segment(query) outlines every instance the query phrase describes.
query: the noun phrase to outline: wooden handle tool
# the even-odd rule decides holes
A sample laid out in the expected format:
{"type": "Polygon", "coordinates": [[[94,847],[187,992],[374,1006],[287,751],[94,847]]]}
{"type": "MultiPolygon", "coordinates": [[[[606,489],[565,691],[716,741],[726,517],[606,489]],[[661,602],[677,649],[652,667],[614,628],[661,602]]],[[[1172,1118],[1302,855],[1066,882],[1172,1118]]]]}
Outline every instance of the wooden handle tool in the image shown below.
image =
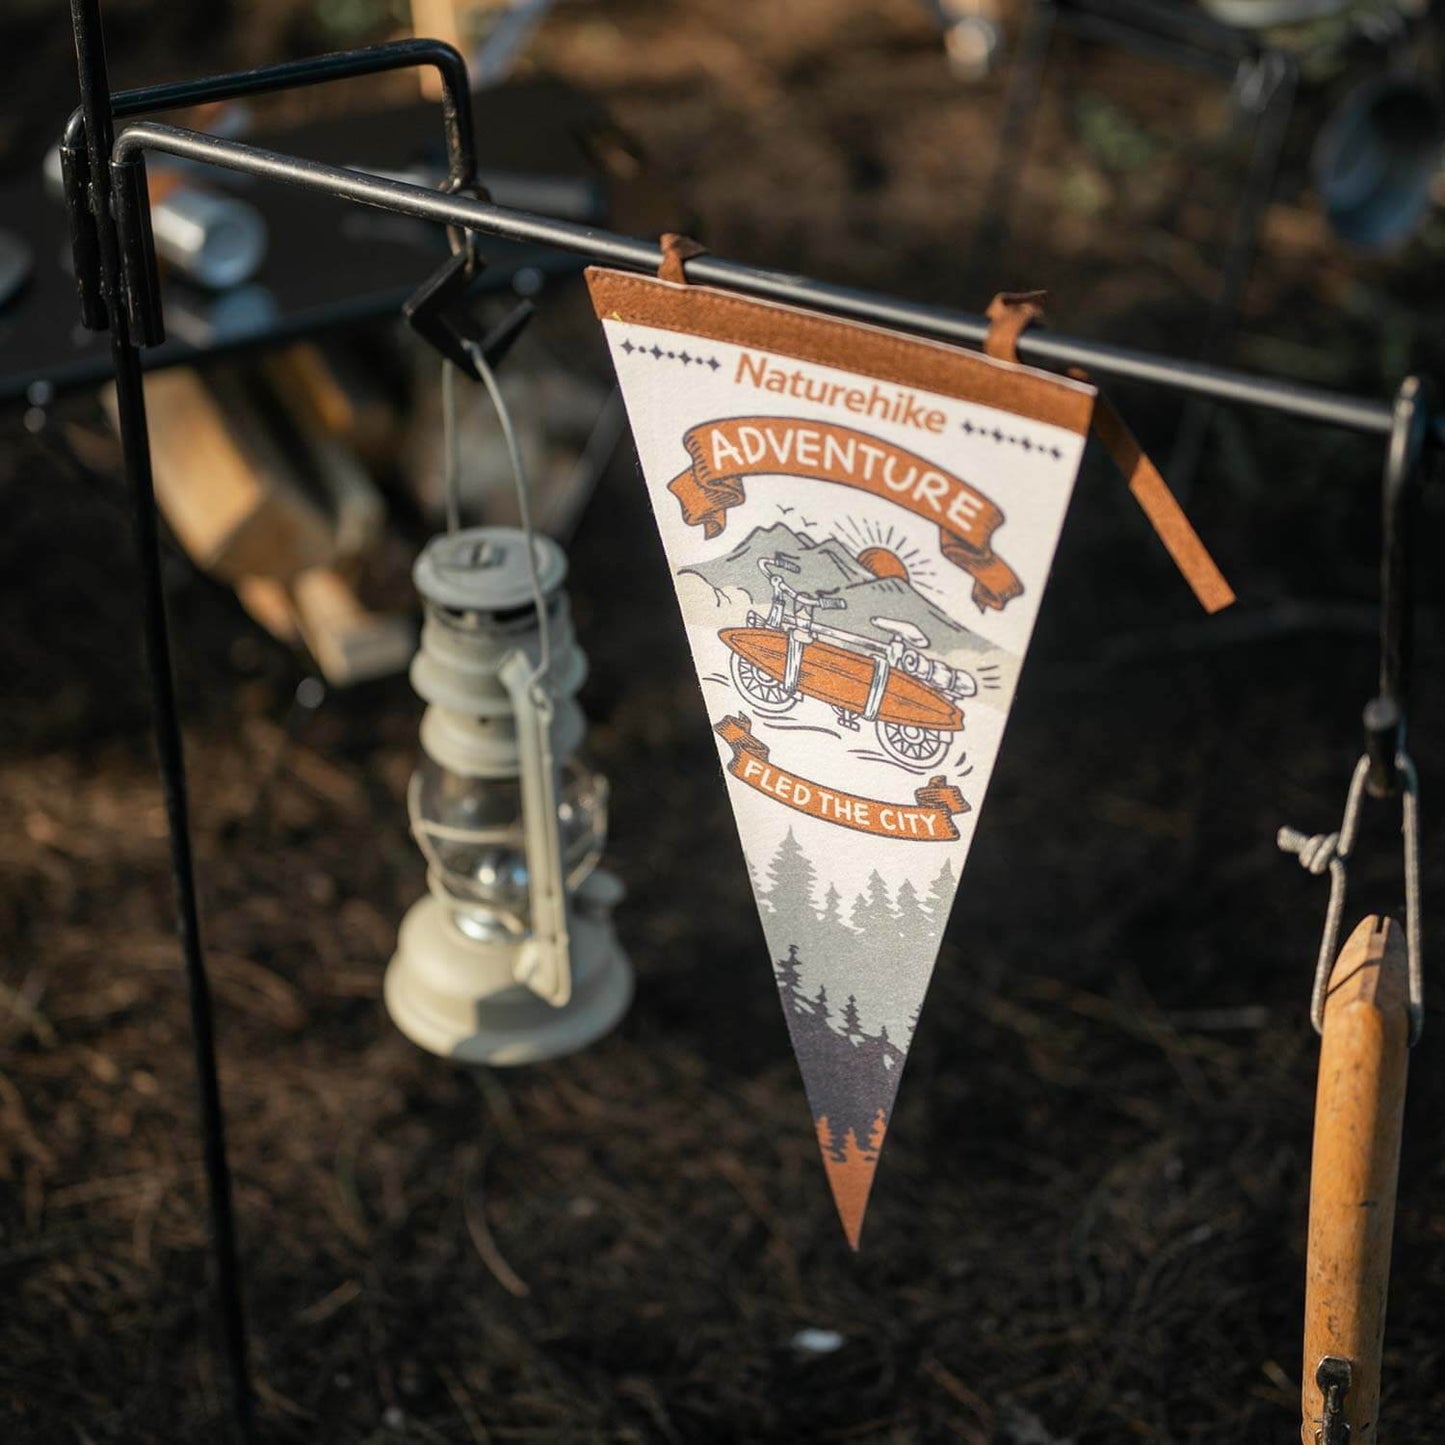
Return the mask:
{"type": "Polygon", "coordinates": [[[1315,1121],[1309,1217],[1301,1440],[1304,1445],[1376,1445],[1381,1361],[1409,1046],[1407,958],[1404,931],[1393,920],[1371,915],[1357,926],[1333,965],[1325,1007],[1315,1121]]]}

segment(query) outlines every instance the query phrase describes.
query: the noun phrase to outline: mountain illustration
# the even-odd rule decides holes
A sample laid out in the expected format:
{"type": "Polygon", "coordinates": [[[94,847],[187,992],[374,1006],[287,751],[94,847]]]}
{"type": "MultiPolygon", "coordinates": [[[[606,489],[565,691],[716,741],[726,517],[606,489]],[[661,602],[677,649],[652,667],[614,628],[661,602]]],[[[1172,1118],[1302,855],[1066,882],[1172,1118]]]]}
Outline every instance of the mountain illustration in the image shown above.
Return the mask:
{"type": "Polygon", "coordinates": [[[716,590],[745,593],[757,608],[765,610],[771,600],[771,590],[758,562],[782,552],[798,564],[800,572],[787,578],[790,585],[809,593],[832,588],[847,602],[846,611],[827,615],[828,624],[887,642],[889,634],[872,622],[875,617],[906,621],[922,629],[934,648],[983,652],[993,650],[993,644],[952,619],[901,576],[878,576],[855,557],[844,544],[831,536],[820,542],[781,523],[755,528],[735,549],[719,558],[680,569],[697,576],[716,590]]]}

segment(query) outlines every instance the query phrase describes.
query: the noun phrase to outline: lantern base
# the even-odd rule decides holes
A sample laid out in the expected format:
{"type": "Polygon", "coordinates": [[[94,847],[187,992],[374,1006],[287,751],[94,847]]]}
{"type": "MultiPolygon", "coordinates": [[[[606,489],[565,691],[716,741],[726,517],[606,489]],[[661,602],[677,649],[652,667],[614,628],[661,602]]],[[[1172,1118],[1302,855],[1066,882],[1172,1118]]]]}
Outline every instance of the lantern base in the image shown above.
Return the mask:
{"type": "Polygon", "coordinates": [[[385,974],[384,995],[387,1010],[399,1030],[420,1047],[459,1063],[512,1067],[575,1053],[611,1030],[626,1011],[633,993],[632,970],[605,911],[581,909],[570,918],[572,993],[569,1003],[555,1008],[513,979],[520,946],[507,943],[482,943],[462,935],[451,921],[447,906],[429,895],[412,906],[401,923],[396,952],[385,974]]]}

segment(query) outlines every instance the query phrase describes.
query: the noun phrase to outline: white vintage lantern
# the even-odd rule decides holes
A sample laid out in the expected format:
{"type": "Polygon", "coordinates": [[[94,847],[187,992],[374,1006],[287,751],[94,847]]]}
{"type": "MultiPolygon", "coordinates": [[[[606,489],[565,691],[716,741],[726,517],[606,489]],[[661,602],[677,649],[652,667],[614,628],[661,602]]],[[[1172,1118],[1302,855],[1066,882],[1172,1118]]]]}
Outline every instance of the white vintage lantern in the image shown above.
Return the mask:
{"type": "Polygon", "coordinates": [[[428,862],[429,893],[407,911],[385,982],[386,1007],[397,1026],[418,1045],[462,1063],[517,1065],[577,1051],[611,1029],[626,1010],[632,993],[631,968],[617,941],[610,915],[623,894],[617,878],[597,867],[606,839],[608,782],[577,757],[586,722],[574,696],[586,673],[586,661],[575,641],[564,591],[566,560],[558,545],[534,533],[529,567],[525,532],[508,528],[471,528],[433,538],[417,561],[413,578],[426,606],[421,645],[410,670],[413,687],[428,704],[419,732],[424,759],[411,779],[408,800],[412,831],[428,862]]]}

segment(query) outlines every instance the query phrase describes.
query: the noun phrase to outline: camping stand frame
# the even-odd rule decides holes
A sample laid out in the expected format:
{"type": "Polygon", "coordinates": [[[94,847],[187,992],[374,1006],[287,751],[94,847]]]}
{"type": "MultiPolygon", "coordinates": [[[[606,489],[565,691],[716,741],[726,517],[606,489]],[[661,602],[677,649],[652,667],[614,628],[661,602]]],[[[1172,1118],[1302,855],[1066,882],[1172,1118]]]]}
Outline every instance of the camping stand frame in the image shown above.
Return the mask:
{"type": "MultiPolygon", "coordinates": [[[[1247,117],[1252,129],[1245,183],[1224,254],[1222,276],[1204,321],[1197,359],[1208,364],[1224,360],[1235,333],[1265,211],[1273,193],[1298,84],[1298,67],[1289,53],[1261,45],[1241,31],[1172,0],[1032,0],[1008,84],[994,168],[972,252],[972,270],[987,267],[1008,241],[1012,209],[1054,35],[1065,30],[1083,40],[1130,51],[1181,69],[1203,73],[1230,84],[1237,124],[1247,117]]],[[[1210,400],[1196,395],[1187,398],[1166,470],[1175,493],[1186,500],[1204,447],[1213,411],[1210,400]]]]}
{"type": "MultiPolygon", "coordinates": [[[[215,1052],[211,998],[201,940],[181,732],[172,669],[140,352],[163,339],[159,288],[149,217],[144,154],[156,152],[214,165],[453,228],[454,250],[487,235],[549,246],[624,268],[654,273],[663,259],[658,244],[491,204],[478,196],[466,67],[457,51],[437,41],[407,41],[182,83],[111,93],[99,0],[70,0],[82,102],[64,132],[62,156],[82,319],[93,330],[110,329],[119,425],[141,581],[144,631],[161,780],[164,791],[182,958],[188,982],[210,1205],[217,1305],[231,1386],[231,1423],[237,1440],[254,1440],[244,1316],[215,1052]],[[424,64],[439,70],[444,88],[443,115],[451,163],[447,189],[437,191],[146,120],[114,133],[115,119],[424,64]]],[[[1158,385],[1198,399],[1257,406],[1288,416],[1390,439],[1392,456],[1408,454],[1416,474],[1427,451],[1445,437],[1439,412],[1423,417],[1412,381],[1403,406],[1031,329],[1018,342],[1023,360],[1044,367],[1082,367],[1093,373],[1158,385]]],[[[981,343],[989,327],[984,318],[703,255],[687,263],[691,280],[955,342],[981,343]]],[[[1388,578],[1392,601],[1400,580],[1388,578]]],[[[1402,490],[1414,493],[1417,475],[1402,490]]]]}

